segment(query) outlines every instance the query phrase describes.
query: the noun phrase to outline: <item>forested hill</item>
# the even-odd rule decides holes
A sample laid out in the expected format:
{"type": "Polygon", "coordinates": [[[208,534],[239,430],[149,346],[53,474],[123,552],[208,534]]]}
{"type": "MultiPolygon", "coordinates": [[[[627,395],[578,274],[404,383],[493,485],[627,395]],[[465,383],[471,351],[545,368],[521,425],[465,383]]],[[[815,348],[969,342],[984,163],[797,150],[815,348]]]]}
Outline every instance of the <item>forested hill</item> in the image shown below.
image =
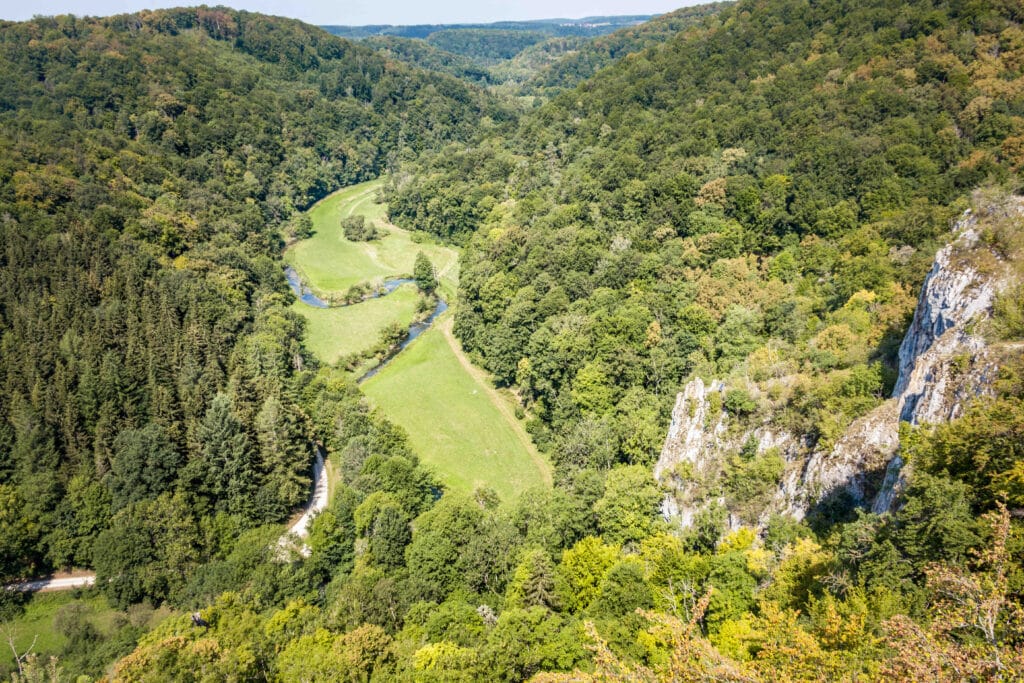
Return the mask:
{"type": "Polygon", "coordinates": [[[486,84],[490,78],[488,70],[468,57],[445,51],[423,40],[389,35],[381,35],[362,38],[361,43],[392,58],[420,68],[447,74],[475,83],[486,84]]]}
{"type": "MultiPolygon", "coordinates": [[[[832,439],[892,386],[892,357],[937,242],[966,195],[981,184],[1018,181],[1024,141],[1024,70],[1020,6],[1015,3],[861,3],[748,0],[731,6],[671,40],[621,60],[526,117],[509,139],[487,135],[469,149],[449,149],[393,176],[390,204],[393,219],[471,242],[464,263],[457,334],[503,382],[516,387],[534,414],[534,434],[552,453],[563,474],[618,463],[652,464],[662,443],[670,404],[681,382],[692,375],[732,378],[738,390],[750,378],[790,377],[773,397],[770,410],[812,441],[832,439]]],[[[757,404],[736,393],[733,408],[757,420],[757,404]]]]}
{"type": "Polygon", "coordinates": [[[653,18],[638,25],[622,28],[608,35],[596,37],[581,44],[577,49],[548,65],[522,87],[524,94],[542,93],[550,95],[575,86],[615,60],[673,38],[692,26],[699,25],[703,19],[712,16],[727,6],[727,2],[714,2],[679,9],[653,18]]]}
{"type": "Polygon", "coordinates": [[[576,85],[620,57],[666,40],[720,10],[727,3],[712,3],[680,9],[642,22],[643,17],[599,17],[592,20],[506,23],[475,26],[444,26],[324,27],[337,35],[360,38],[360,42],[410,65],[459,77],[471,82],[503,86],[505,92],[549,96],[576,85]]]}
{"type": "MultiPolygon", "coordinates": [[[[118,601],[167,598],[179,591],[197,565],[228,552],[240,530],[284,519],[307,495],[312,459],[308,438],[335,439],[334,430],[313,428],[317,418],[332,424],[331,409],[312,408],[300,389],[313,380],[311,360],[300,347],[301,320],[286,309],[290,301],[280,262],[280,229],[300,210],[339,186],[377,176],[395,156],[411,155],[468,134],[481,118],[504,116],[494,101],[453,78],[432,75],[387,60],[372,51],[298,22],[221,9],[151,11],[94,20],[59,17],[0,24],[0,417],[0,581],[67,566],[97,567],[103,584],[118,601]]],[[[346,434],[368,429],[365,417],[345,421],[346,434]]]]}

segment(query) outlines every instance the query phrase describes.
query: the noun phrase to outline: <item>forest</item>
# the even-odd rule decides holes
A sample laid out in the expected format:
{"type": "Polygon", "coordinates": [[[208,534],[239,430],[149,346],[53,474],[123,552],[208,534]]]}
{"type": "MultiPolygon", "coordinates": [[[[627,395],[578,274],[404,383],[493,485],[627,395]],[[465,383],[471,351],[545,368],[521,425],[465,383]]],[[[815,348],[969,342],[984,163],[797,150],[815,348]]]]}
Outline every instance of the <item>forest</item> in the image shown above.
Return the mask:
{"type": "MultiPolygon", "coordinates": [[[[95,571],[97,595],[114,615],[101,625],[78,601],[61,606],[51,624],[62,646],[0,665],[14,680],[533,681],[1010,681],[1024,679],[1024,221],[1010,210],[1024,171],[1024,9],[1010,0],[823,1],[743,0],[680,10],[557,53],[501,91],[488,76],[545,43],[530,33],[453,30],[421,43],[383,37],[354,42],[294,21],[218,8],[149,11],[101,19],[49,18],[0,25],[0,470],[0,583],[75,567],[95,571]],[[399,424],[385,417],[345,368],[317,360],[283,275],[285,239],[310,232],[309,207],[337,189],[377,177],[393,225],[461,249],[453,330],[465,352],[508,394],[554,479],[513,494],[451,485],[399,424]],[[900,427],[900,454],[913,468],[891,512],[834,499],[800,519],[765,507],[788,465],[778,451],[744,442],[703,485],[710,503],[686,525],[662,511],[667,489],[653,476],[678,393],[692,379],[722,382],[714,408],[744,430],[759,426],[799,435],[804,453],[827,448],[894,392],[903,340],[936,253],[963,216],[974,216],[987,271],[1002,263],[1014,276],[979,335],[1007,352],[991,370],[991,387],[945,424],[900,427]],[[328,507],[312,520],[307,557],[279,544],[284,524],[309,495],[313,447],[327,453],[336,477],[328,507]]],[[[0,590],[0,636],[32,612],[34,597],[0,590]]],[[[418,276],[431,284],[430,263],[417,263],[418,276]]]]}

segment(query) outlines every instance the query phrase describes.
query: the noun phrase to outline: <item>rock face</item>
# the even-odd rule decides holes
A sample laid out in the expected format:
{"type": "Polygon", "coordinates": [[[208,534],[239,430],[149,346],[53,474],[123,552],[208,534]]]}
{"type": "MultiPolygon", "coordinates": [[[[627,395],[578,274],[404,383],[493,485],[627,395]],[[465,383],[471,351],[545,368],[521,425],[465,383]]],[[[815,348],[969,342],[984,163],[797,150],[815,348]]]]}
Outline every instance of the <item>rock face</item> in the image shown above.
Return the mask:
{"type": "MultiPolygon", "coordinates": [[[[999,366],[999,354],[991,349],[978,331],[990,316],[995,299],[1011,282],[1008,269],[981,243],[977,217],[968,210],[954,228],[955,240],[939,251],[922,288],[918,306],[899,351],[899,372],[892,398],[853,422],[829,450],[808,449],[801,437],[772,427],[771,421],[739,433],[721,408],[721,399],[711,395],[725,391],[722,382],[714,380],[708,388],[700,378],[691,381],[678,396],[668,434],[654,473],[668,491],[663,507],[664,516],[689,527],[699,510],[723,498],[704,495],[700,486],[710,472],[717,470],[752,437],[758,441],[758,453],[774,447],[787,463],[780,485],[757,522],[764,523],[771,512],[783,512],[800,519],[819,502],[838,495],[881,514],[892,509],[904,484],[903,460],[898,455],[900,421],[914,425],[944,422],[959,416],[968,400],[989,391],[999,366]]],[[[1024,213],[1024,199],[1003,208],[1017,215],[1024,213]]]]}
{"type": "Polygon", "coordinates": [[[941,361],[955,353],[977,354],[986,347],[985,340],[967,330],[969,322],[989,316],[996,295],[1005,284],[1002,280],[980,272],[965,259],[954,258],[978,248],[979,237],[973,215],[967,214],[959,224],[961,231],[957,239],[939,251],[924,284],[913,319],[899,350],[899,374],[892,396],[899,401],[899,419],[915,424],[948,420],[954,416],[948,412],[960,404],[944,400],[951,374],[941,361]]]}

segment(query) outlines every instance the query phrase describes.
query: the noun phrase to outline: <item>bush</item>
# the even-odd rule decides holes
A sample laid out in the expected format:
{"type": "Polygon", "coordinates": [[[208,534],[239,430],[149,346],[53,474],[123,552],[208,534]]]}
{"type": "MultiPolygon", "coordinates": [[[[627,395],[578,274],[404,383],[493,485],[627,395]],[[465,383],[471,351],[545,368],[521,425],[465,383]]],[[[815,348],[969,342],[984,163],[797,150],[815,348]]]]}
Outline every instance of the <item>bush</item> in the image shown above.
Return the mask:
{"type": "Polygon", "coordinates": [[[745,390],[739,389],[731,389],[726,394],[724,401],[724,407],[730,414],[736,417],[752,414],[757,408],[757,404],[751,396],[745,390]]]}
{"type": "Polygon", "coordinates": [[[351,241],[369,241],[379,238],[379,233],[371,222],[369,224],[361,214],[356,216],[350,216],[342,219],[341,224],[345,238],[351,241]]]}

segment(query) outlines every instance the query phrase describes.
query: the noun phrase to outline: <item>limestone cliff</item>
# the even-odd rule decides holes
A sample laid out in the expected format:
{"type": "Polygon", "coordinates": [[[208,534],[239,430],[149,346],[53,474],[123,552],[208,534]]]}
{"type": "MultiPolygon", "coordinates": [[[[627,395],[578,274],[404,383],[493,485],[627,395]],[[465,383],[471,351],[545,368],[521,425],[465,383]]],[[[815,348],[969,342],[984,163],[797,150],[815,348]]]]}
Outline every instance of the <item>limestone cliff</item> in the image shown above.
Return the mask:
{"type": "MultiPolygon", "coordinates": [[[[706,485],[746,443],[756,443],[758,453],[772,451],[782,457],[786,464],[777,489],[760,509],[757,521],[752,519],[749,509],[743,521],[730,508],[730,523],[763,523],[771,512],[784,512],[801,519],[816,504],[840,496],[880,513],[892,509],[904,480],[903,463],[898,454],[900,421],[913,425],[943,422],[957,417],[971,398],[988,392],[999,366],[1000,350],[990,347],[982,334],[996,298],[1012,281],[1012,271],[982,240],[977,216],[969,210],[955,226],[953,240],[938,252],[923,285],[913,319],[899,350],[898,376],[892,397],[853,422],[829,449],[809,447],[802,436],[774,427],[771,416],[760,425],[742,429],[721,408],[724,383],[714,380],[707,388],[700,378],[692,380],[678,396],[667,437],[654,473],[668,491],[662,511],[687,527],[701,509],[713,503],[727,503],[719,491],[706,485]]],[[[1024,202],[1019,200],[991,209],[1019,217],[1024,211],[1024,202]]]]}

